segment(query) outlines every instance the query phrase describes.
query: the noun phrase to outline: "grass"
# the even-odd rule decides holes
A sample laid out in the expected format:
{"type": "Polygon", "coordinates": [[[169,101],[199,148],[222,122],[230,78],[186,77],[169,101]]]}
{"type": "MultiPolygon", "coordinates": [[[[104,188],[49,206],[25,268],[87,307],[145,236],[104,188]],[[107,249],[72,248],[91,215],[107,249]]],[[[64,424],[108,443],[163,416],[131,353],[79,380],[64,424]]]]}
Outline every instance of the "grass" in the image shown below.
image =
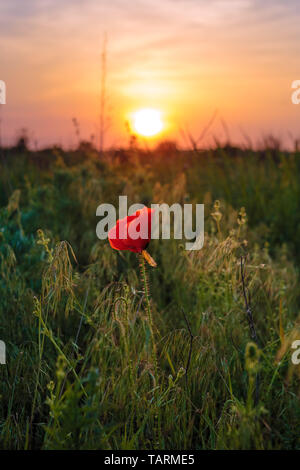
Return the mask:
{"type": "Polygon", "coordinates": [[[7,344],[7,365],[0,365],[0,448],[8,449],[299,449],[300,390],[299,385],[299,366],[292,366],[290,342],[299,332],[299,259],[298,242],[300,235],[300,154],[269,149],[259,152],[222,148],[204,152],[169,152],[162,148],[151,153],[133,149],[103,155],[101,160],[90,147],[67,153],[58,148],[31,153],[26,148],[6,149],[1,165],[0,222],[0,337],[7,344]],[[128,195],[128,202],[205,203],[205,240],[203,250],[187,253],[179,240],[153,240],[148,249],[159,266],[148,269],[150,300],[144,295],[145,285],[140,279],[139,260],[133,253],[113,251],[107,242],[96,239],[96,207],[103,202],[118,205],[118,195],[128,195]],[[253,343],[247,319],[240,265],[240,258],[245,256],[245,288],[251,299],[251,306],[258,344],[253,343]]]}

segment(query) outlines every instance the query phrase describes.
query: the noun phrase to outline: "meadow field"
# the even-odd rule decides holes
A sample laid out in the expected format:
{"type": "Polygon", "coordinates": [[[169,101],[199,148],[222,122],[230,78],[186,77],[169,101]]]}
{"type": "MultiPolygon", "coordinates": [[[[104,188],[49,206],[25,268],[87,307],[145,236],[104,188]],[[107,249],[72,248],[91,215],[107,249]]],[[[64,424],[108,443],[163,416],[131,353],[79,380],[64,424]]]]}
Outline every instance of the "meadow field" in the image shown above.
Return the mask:
{"type": "Polygon", "coordinates": [[[100,156],[89,144],[82,144],[77,150],[67,151],[55,147],[40,151],[29,151],[23,141],[17,147],[0,150],[0,339],[6,343],[6,364],[0,365],[0,449],[300,449],[300,365],[293,365],[291,343],[300,337],[299,309],[300,215],[300,151],[286,152],[271,145],[260,151],[223,146],[203,151],[184,151],[167,142],[154,150],[143,150],[134,145],[127,150],[107,151],[100,156]],[[152,240],[147,249],[157,263],[157,268],[147,267],[148,282],[144,282],[138,256],[130,252],[112,250],[107,240],[98,240],[96,234],[96,207],[103,202],[118,205],[118,195],[128,195],[128,203],[205,203],[205,241],[201,251],[186,251],[181,240],[152,240]]]}

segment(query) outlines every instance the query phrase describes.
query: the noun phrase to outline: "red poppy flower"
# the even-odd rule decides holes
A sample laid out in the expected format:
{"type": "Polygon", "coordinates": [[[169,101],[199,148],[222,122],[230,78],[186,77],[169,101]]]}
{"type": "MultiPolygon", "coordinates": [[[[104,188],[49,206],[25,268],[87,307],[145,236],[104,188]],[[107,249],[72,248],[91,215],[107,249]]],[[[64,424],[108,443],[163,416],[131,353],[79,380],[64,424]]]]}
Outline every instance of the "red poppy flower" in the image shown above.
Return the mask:
{"type": "Polygon", "coordinates": [[[145,250],[151,239],[151,235],[152,217],[154,210],[145,207],[142,209],[137,211],[133,214],[117,221],[116,225],[108,232],[108,237],[111,247],[117,250],[128,250],[137,253],[142,253],[145,258],[152,266],[156,266],[155,262],[145,250]]]}

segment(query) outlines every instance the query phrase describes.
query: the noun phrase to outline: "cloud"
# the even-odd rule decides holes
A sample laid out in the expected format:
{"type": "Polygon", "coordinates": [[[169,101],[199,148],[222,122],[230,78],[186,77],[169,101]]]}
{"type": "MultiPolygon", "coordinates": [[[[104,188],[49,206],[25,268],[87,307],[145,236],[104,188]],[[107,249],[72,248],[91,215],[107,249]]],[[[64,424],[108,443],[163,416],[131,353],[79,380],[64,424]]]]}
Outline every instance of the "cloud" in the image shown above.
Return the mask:
{"type": "MultiPolygon", "coordinates": [[[[236,94],[240,93],[240,102],[247,99],[247,94],[255,93],[261,101],[263,83],[270,102],[276,103],[277,97],[285,92],[277,77],[282,77],[288,83],[289,77],[295,79],[294,73],[298,71],[297,58],[300,52],[300,44],[298,0],[209,0],[1,0],[0,7],[1,76],[8,84],[10,98],[6,110],[16,119],[23,120],[23,116],[30,116],[34,112],[37,123],[42,113],[45,121],[52,111],[58,122],[75,109],[87,108],[87,98],[92,103],[99,89],[101,43],[104,31],[108,32],[108,61],[109,87],[116,101],[123,99],[124,108],[131,105],[136,96],[159,96],[162,101],[169,96],[169,107],[184,108],[190,103],[190,109],[203,109],[203,103],[213,107],[226,102],[224,96],[231,102],[231,109],[239,105],[236,94]]],[[[248,109],[254,114],[255,99],[250,98],[248,109]]],[[[89,113],[95,112],[96,105],[90,104],[89,113]]]]}

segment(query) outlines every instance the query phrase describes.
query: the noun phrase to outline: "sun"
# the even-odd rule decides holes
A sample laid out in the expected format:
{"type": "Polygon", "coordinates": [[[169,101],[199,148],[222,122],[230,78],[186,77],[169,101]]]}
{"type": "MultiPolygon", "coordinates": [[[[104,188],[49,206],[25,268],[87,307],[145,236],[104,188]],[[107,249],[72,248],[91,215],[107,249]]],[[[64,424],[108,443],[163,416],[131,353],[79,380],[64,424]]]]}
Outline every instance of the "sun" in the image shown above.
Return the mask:
{"type": "Polygon", "coordinates": [[[161,112],[159,110],[151,109],[142,109],[135,112],[133,116],[133,125],[136,132],[141,135],[147,137],[151,137],[159,133],[163,128],[163,124],[161,116],[161,112]]]}

